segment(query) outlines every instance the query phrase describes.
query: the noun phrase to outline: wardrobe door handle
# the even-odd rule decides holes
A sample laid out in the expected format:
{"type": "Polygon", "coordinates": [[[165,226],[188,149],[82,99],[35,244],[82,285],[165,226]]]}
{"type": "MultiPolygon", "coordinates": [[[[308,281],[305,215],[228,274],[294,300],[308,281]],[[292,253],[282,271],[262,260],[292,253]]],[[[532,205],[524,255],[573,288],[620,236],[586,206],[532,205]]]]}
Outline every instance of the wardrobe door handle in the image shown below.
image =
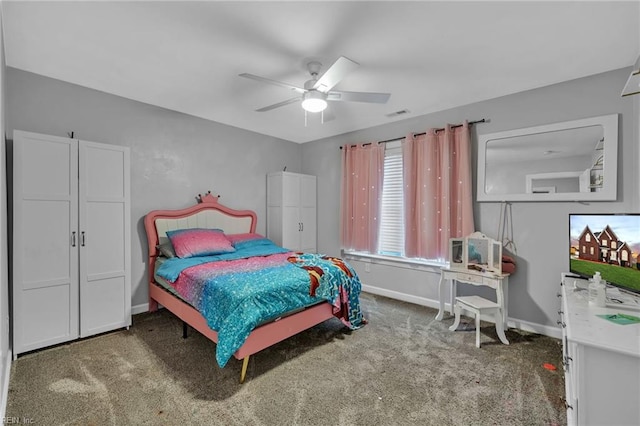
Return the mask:
{"type": "Polygon", "coordinates": [[[85,245],[85,233],[83,230],[81,233],[81,246],[84,247],[85,245]]]}
{"type": "Polygon", "coordinates": [[[304,223],[301,223],[301,229],[299,230],[304,231],[304,223]]]}
{"type": "Polygon", "coordinates": [[[72,231],[71,240],[71,245],[72,247],[76,247],[76,232],[74,231],[72,231]]]}

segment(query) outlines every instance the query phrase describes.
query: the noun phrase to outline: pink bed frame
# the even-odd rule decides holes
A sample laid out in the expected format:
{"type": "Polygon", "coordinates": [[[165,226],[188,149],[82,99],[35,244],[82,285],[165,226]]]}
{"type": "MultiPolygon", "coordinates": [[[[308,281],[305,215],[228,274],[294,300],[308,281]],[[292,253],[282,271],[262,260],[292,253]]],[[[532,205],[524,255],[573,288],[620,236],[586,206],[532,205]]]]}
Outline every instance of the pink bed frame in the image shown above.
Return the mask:
{"type": "MultiPolygon", "coordinates": [[[[156,258],[159,254],[156,247],[160,241],[156,226],[156,219],[174,219],[185,218],[206,210],[215,210],[235,218],[251,218],[250,227],[244,232],[255,232],[257,219],[255,212],[248,210],[234,210],[219,203],[217,198],[209,193],[202,197],[200,203],[188,208],[177,210],[156,210],[149,213],[145,216],[144,223],[148,241],[149,257],[149,312],[157,311],[159,303],[183,321],[214,342],[218,341],[217,332],[211,329],[202,315],[192,306],[174,295],[155,282],[154,275],[156,258]]],[[[244,382],[250,356],[266,348],[327,320],[333,317],[333,308],[330,303],[325,302],[265,324],[254,329],[243,345],[233,356],[237,359],[242,359],[243,363],[240,378],[240,383],[244,382]]]]}

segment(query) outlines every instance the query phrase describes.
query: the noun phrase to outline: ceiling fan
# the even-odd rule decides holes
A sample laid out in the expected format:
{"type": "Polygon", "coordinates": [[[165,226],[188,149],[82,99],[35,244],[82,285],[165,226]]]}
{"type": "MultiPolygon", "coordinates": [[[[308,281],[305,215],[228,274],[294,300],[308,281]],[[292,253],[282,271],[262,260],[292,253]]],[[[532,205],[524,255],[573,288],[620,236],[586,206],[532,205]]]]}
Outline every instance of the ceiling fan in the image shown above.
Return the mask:
{"type": "Polygon", "coordinates": [[[318,77],[322,64],[316,61],[312,61],[307,64],[308,71],[311,75],[311,79],[305,82],[304,87],[299,87],[286,83],[247,73],[238,74],[239,76],[270,84],[280,86],[295,91],[298,95],[287,100],[258,109],[255,111],[263,112],[301,101],[302,108],[308,112],[321,112],[327,108],[327,101],[340,101],[374,103],[385,104],[390,97],[389,93],[358,92],[336,91],[332,90],[348,73],[356,69],[359,64],[341,55],[322,76],[318,77]]]}

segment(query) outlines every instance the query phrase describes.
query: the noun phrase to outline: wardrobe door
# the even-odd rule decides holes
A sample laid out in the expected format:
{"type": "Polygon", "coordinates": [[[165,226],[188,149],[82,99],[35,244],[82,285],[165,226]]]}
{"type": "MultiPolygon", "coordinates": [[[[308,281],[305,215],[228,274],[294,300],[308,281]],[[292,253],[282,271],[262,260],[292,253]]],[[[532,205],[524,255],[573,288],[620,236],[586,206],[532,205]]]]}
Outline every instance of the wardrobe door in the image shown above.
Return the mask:
{"type": "Polygon", "coordinates": [[[84,337],[122,327],[127,327],[131,324],[130,229],[130,170],[129,149],[124,147],[79,141],[79,201],[80,223],[79,229],[80,259],[80,336],[84,337]]]}
{"type": "Polygon", "coordinates": [[[78,337],[78,243],[77,226],[78,216],[77,193],[77,140],[24,132],[15,131],[13,139],[13,297],[13,355],[74,339],[78,337]]]}
{"type": "Polygon", "coordinates": [[[281,203],[283,221],[282,228],[282,246],[294,251],[301,251],[300,238],[300,234],[302,229],[302,225],[300,215],[300,201],[301,183],[300,176],[297,174],[283,172],[281,176],[282,182],[282,205],[281,203]]]}
{"type": "Polygon", "coordinates": [[[317,250],[317,194],[316,176],[302,175],[300,177],[301,184],[300,203],[300,220],[301,224],[300,243],[300,251],[315,253],[317,250]]]}

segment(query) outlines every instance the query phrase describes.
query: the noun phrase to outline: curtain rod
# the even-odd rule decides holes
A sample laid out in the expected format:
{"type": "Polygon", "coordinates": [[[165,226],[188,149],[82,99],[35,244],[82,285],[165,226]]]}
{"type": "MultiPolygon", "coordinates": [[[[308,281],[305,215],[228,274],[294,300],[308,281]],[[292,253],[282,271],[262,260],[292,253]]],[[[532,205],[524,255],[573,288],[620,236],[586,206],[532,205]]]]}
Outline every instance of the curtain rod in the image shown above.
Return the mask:
{"type": "MultiPolygon", "coordinates": [[[[397,137],[399,138],[395,138],[376,142],[379,144],[382,143],[386,143],[394,141],[405,138],[403,137],[397,137]]],[[[484,118],[482,119],[468,122],[469,126],[477,123],[483,123],[487,121],[484,118]]],[[[455,124],[457,125],[452,125],[451,128],[456,128],[461,127],[464,125],[462,124],[455,124]]],[[[446,130],[445,129],[445,128],[439,128],[435,129],[435,133],[446,130]]],[[[421,133],[415,133],[414,136],[426,135],[426,131],[421,133]]],[[[361,145],[363,146],[370,145],[373,143],[365,143],[361,145]]],[[[342,149],[342,145],[338,148],[342,149]]],[[[351,145],[353,146],[351,147],[355,146],[357,145],[351,145]]]]}

